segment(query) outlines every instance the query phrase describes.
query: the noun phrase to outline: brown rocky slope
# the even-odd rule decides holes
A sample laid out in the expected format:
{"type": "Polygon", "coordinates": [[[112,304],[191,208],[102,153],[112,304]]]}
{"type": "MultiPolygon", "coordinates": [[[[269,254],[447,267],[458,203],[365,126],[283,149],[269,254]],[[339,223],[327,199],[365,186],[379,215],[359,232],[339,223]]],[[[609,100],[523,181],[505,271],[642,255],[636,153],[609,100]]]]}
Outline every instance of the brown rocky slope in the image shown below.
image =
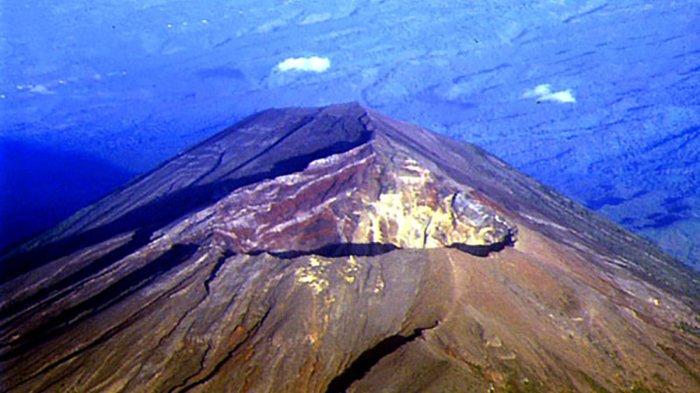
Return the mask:
{"type": "Polygon", "coordinates": [[[315,109],[274,109],[257,114],[180,155],[94,205],[79,212],[58,227],[6,254],[0,261],[0,388],[4,391],[156,392],[215,391],[249,392],[588,391],[700,391],[700,338],[698,334],[698,276],[645,242],[525,176],[477,148],[386,117],[353,103],[315,109]]]}

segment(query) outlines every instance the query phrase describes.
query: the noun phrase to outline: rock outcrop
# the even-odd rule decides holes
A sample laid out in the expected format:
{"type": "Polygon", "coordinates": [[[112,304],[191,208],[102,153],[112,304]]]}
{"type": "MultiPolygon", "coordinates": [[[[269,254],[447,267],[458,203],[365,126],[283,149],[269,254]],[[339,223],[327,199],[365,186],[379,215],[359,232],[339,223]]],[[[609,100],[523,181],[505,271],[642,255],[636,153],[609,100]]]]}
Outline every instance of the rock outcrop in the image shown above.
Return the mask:
{"type": "Polygon", "coordinates": [[[1,258],[0,355],[3,391],[124,391],[161,392],[210,391],[272,392],[411,391],[692,391],[700,389],[700,338],[698,334],[698,276],[649,244],[562,197],[481,150],[385,117],[353,103],[317,109],[283,109],[261,112],[185,152],[42,235],[1,258]]]}

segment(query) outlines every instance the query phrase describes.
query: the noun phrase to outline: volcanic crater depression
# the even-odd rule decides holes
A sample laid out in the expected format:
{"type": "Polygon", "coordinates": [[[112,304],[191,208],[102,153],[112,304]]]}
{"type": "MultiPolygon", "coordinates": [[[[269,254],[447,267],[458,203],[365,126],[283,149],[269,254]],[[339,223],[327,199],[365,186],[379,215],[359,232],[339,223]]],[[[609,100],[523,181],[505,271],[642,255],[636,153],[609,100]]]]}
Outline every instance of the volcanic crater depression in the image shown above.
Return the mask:
{"type": "Polygon", "coordinates": [[[295,391],[300,392],[383,391],[637,391],[641,389],[685,392],[699,389],[698,275],[644,241],[543,186],[480,149],[389,118],[354,103],[320,108],[272,109],[253,116],[190,149],[1,258],[0,358],[4,391],[295,391]]]}
{"type": "Polygon", "coordinates": [[[279,255],[299,253],[333,253],[333,244],[340,249],[357,249],[375,246],[377,250],[391,248],[422,248],[455,247],[485,256],[491,248],[496,250],[513,243],[516,227],[491,208],[477,199],[464,187],[437,177],[404,153],[386,154],[369,142],[345,152],[311,162],[304,171],[283,176],[237,190],[200,214],[201,219],[190,229],[191,222],[185,221],[176,230],[192,230],[199,233],[215,232],[229,239],[233,250],[240,253],[270,252],[279,255]]]}

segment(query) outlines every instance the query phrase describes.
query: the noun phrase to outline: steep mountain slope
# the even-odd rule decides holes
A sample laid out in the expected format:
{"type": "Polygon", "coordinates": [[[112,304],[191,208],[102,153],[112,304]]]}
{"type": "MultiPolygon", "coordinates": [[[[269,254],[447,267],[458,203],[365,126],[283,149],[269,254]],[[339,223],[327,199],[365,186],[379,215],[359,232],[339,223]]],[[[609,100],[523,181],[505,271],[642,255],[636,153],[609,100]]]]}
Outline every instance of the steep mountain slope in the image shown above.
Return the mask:
{"type": "Polygon", "coordinates": [[[391,119],[354,103],[317,109],[281,109],[262,112],[196,146],[2,258],[0,325],[2,385],[6,391],[328,391],[635,391],[649,390],[687,392],[700,389],[700,339],[698,335],[698,275],[650,245],[523,175],[482,150],[391,119]]]}

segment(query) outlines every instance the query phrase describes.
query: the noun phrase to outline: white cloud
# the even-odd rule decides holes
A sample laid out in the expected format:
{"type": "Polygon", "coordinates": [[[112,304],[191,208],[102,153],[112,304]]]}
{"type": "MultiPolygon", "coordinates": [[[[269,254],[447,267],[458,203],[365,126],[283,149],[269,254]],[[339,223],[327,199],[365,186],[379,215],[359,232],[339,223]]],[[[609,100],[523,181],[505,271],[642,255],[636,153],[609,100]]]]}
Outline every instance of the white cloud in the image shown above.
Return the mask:
{"type": "Polygon", "coordinates": [[[550,101],[562,103],[575,103],[576,100],[571,89],[568,89],[555,92],[552,92],[550,84],[540,84],[533,89],[529,89],[523,94],[523,98],[535,98],[539,101],[550,101]]]}
{"type": "Polygon", "coordinates": [[[331,63],[329,59],[325,57],[311,56],[313,57],[287,58],[276,66],[276,70],[283,72],[291,71],[310,72],[314,72],[319,73],[327,71],[330,67],[331,63]]]}
{"type": "Polygon", "coordinates": [[[543,100],[547,100],[559,102],[564,103],[574,103],[577,101],[573,95],[571,89],[566,90],[557,92],[542,97],[543,100]]]}
{"type": "Polygon", "coordinates": [[[45,86],[40,84],[36,85],[28,85],[28,91],[32,93],[45,95],[54,94],[54,92],[50,90],[45,86]]]}

